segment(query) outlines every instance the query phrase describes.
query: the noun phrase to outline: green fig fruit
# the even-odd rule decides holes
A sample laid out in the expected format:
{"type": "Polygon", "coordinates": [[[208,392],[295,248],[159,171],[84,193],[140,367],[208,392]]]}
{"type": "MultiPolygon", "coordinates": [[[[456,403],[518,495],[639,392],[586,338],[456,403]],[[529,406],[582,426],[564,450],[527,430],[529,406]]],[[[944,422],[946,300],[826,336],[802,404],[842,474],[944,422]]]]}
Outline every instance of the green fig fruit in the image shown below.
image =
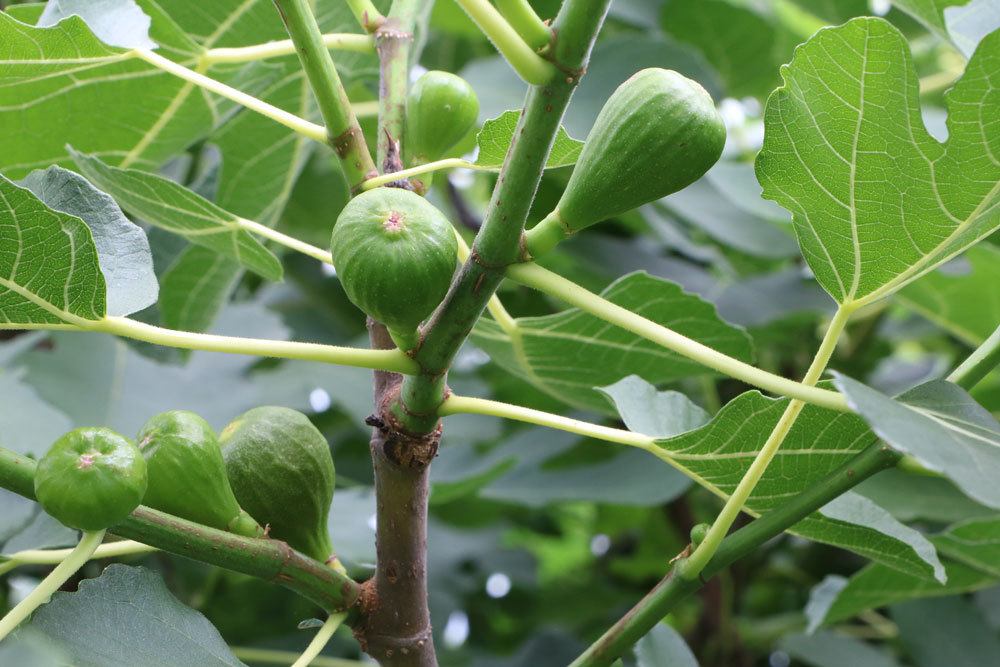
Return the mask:
{"type": "Polygon", "coordinates": [[[602,220],[618,215],[682,189],[702,176],[720,158],[726,139],[725,125],[710,96],[699,84],[673,71],[656,68],[640,70],[617,89],[602,108],[589,135],[562,197],[554,210],[526,235],[527,251],[532,257],[544,254],[567,236],[602,220]]]}
{"type": "Polygon", "coordinates": [[[690,543],[696,548],[703,542],[711,527],[709,523],[699,523],[692,527],[690,534],[690,543]]]}
{"type": "Polygon", "coordinates": [[[417,194],[398,188],[377,188],[357,196],[344,207],[334,227],[331,240],[331,252],[338,275],[349,299],[364,312],[387,326],[390,333],[401,349],[409,350],[417,344],[417,327],[442,300],[448,289],[457,264],[457,244],[453,227],[443,213],[417,194]]]}
{"type": "Polygon", "coordinates": [[[126,438],[107,428],[79,428],[60,437],[38,463],[34,480],[36,498],[46,512],[68,527],[88,531],[103,530],[123,520],[141,503],[147,486],[147,464],[137,446],[126,438]]]}
{"type": "Polygon", "coordinates": [[[220,437],[227,475],[237,501],[257,522],[267,527],[269,536],[283,540],[299,551],[320,561],[326,561],[334,553],[326,526],[335,486],[335,468],[327,441],[303,413],[283,407],[265,406],[250,410],[227,425],[220,437]]]}
{"type": "Polygon", "coordinates": [[[239,505],[229,484],[218,438],[209,424],[195,413],[186,411],[170,411],[154,416],[144,425],[138,436],[138,447],[147,461],[148,485],[144,501],[148,506],[204,525],[252,537],[263,536],[263,529],[239,505]]]}
{"type": "Polygon", "coordinates": [[[406,145],[413,164],[422,164],[440,159],[475,127],[479,111],[478,99],[472,87],[462,78],[452,73],[441,71],[428,71],[419,78],[411,88],[408,98],[406,118],[407,122],[406,145]]]}

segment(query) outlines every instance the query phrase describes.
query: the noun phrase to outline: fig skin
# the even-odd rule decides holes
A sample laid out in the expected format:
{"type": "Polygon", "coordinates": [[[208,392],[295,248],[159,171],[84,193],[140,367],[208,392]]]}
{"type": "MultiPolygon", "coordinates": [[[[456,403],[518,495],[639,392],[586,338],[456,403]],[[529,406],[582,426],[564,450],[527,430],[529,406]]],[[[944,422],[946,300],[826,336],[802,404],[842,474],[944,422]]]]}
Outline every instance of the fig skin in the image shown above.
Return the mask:
{"type": "Polygon", "coordinates": [[[127,438],[107,428],[84,427],[73,430],[60,437],[40,460],[36,470],[34,481],[36,498],[46,512],[65,525],[79,530],[92,531],[103,530],[121,521],[140,505],[147,487],[147,464],[137,446],[127,438]]]}
{"type": "Polygon", "coordinates": [[[297,550],[319,561],[326,561],[334,554],[328,530],[328,517],[333,498],[336,479],[335,467],[327,441],[305,414],[285,407],[263,406],[249,411],[232,421],[221,433],[220,440],[228,478],[237,502],[261,525],[266,526],[270,537],[283,540],[297,550]]]}
{"type": "Polygon", "coordinates": [[[369,316],[386,325],[401,349],[411,349],[416,343],[416,330],[420,323],[430,315],[446,294],[457,264],[457,245],[454,229],[443,213],[417,194],[398,188],[378,188],[357,196],[344,207],[334,227],[330,249],[338,275],[349,299],[369,316]]]}
{"type": "Polygon", "coordinates": [[[407,102],[407,123],[406,144],[413,164],[417,165],[440,159],[453,148],[476,126],[479,110],[479,102],[475,92],[465,80],[453,73],[433,70],[425,73],[411,87],[407,102]]]}
{"type": "Polygon", "coordinates": [[[637,72],[615,91],[601,110],[589,135],[562,197],[554,210],[526,235],[528,254],[534,257],[545,253],[566,237],[600,221],[613,217],[683,189],[701,177],[720,158],[726,139],[725,125],[710,96],[701,85],[672,70],[649,68],[637,72]]]}
{"type": "Polygon", "coordinates": [[[198,415],[188,411],[176,410],[162,413],[153,417],[144,425],[137,438],[139,448],[147,462],[149,482],[144,501],[147,506],[208,526],[252,537],[263,536],[263,529],[239,506],[229,483],[217,435],[208,423],[198,415]]]}

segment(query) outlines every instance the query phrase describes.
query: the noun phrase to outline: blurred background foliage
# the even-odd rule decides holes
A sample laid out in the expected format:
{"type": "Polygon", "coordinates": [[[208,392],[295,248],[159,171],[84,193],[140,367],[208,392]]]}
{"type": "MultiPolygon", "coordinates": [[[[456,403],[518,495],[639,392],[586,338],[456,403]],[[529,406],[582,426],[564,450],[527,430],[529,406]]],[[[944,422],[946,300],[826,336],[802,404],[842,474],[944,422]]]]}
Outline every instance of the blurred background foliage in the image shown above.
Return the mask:
{"type": "MultiPolygon", "coordinates": [[[[571,136],[583,139],[607,95],[636,70],[651,66],[674,69],[702,83],[718,102],[730,130],[724,160],[690,189],[598,226],[561,247],[543,263],[595,291],[634,270],[671,280],[714,304],[722,318],[747,329],[761,367],[792,377],[803,374],[833,303],[807,274],[786,211],[761,198],[751,162],[763,139],[762,107],[794,49],[819,27],[864,14],[883,15],[908,35],[921,81],[925,120],[933,133],[944,134],[943,90],[962,71],[962,55],[941,37],[941,7],[953,3],[850,0],[617,0],[564,123],[571,136]]],[[[449,417],[440,454],[433,466],[429,550],[431,608],[441,664],[525,667],[566,664],[656,583],[696,522],[712,520],[721,501],[644,453],[481,416],[449,417]]],[[[331,442],[339,476],[330,525],[337,549],[356,575],[364,577],[374,558],[372,478],[364,418],[372,411],[369,371],[202,353],[180,355],[93,334],[39,333],[6,337],[0,348],[0,436],[4,445],[40,455],[56,435],[75,425],[104,424],[131,434],[155,412],[178,408],[196,410],[218,428],[250,406],[279,403],[308,412],[331,442]]],[[[1000,555],[950,598],[926,590],[806,636],[810,592],[830,574],[848,578],[866,565],[857,555],[784,535],[720,575],[669,618],[703,666],[934,667],[999,664],[1000,555]]],[[[1000,250],[996,237],[909,287],[851,326],[832,366],[890,394],[943,373],[986,337],[1000,319],[1000,250]]],[[[268,121],[243,113],[199,140],[163,170],[231,209],[322,247],[349,192],[329,150],[287,152],[263,129],[268,121]],[[265,147],[276,149],[244,176],[238,168],[265,147]]],[[[171,285],[167,272],[179,261],[202,262],[199,250],[155,229],[150,234],[163,291],[189,298],[171,312],[165,303],[142,318],[242,336],[364,344],[364,317],[347,300],[334,274],[307,257],[284,254],[285,282],[269,285],[233,266],[211,266],[219,291],[189,312],[191,285],[171,285]]],[[[319,611],[280,587],[176,558],[155,555],[134,560],[160,572],[177,598],[206,615],[230,645],[300,650],[311,636],[294,628],[319,611]]],[[[417,68],[458,71],[480,94],[481,122],[520,106],[526,89],[456,3],[438,0],[423,21],[417,68]]],[[[858,489],[910,524],[934,534],[961,520],[992,515],[944,481],[890,470],[858,489]]],[[[470,342],[462,351],[450,380],[456,391],[594,419],[607,419],[562,403],[555,392],[508,373],[470,342]]],[[[459,170],[435,180],[429,196],[472,239],[496,176],[459,170]]],[[[0,491],[2,551],[67,544],[73,537],[28,503],[0,491]]],[[[290,59],[229,73],[291,109],[300,81],[285,78],[297,65],[290,59]]],[[[748,387],[722,378],[698,378],[672,383],[711,413],[748,387]]],[[[334,53],[355,102],[375,99],[377,72],[373,58],[334,53]]],[[[548,315],[561,307],[535,292],[508,284],[499,293],[514,316],[548,315]]],[[[570,171],[547,171],[538,194],[531,224],[552,208],[570,171]]],[[[671,641],[657,629],[626,664],[667,665],[656,641],[671,641]]],[[[985,407],[1000,415],[1000,377],[995,373],[973,393],[985,407]]],[[[27,568],[6,577],[5,595],[14,598],[44,570],[27,568]]],[[[333,2],[321,1],[328,30],[354,30],[333,2]]],[[[339,634],[325,653],[351,658],[358,650],[347,634],[339,634]]],[[[545,19],[557,12],[557,0],[532,2],[545,19]]],[[[159,3],[179,21],[186,17],[181,1],[159,3]]],[[[276,15],[271,17],[274,33],[255,41],[281,37],[276,15]]],[[[363,123],[374,146],[374,118],[363,123]]],[[[97,575],[103,563],[90,563],[85,576],[97,575]]]]}

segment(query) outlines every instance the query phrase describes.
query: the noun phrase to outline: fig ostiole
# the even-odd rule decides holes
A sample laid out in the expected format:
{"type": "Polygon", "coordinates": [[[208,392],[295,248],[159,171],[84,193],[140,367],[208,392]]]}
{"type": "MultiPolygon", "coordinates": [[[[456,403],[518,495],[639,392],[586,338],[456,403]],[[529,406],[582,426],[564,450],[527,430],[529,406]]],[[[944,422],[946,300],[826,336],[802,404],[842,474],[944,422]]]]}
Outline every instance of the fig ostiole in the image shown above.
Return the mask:
{"type": "Polygon", "coordinates": [[[5,638],[36,609],[43,604],[90,559],[103,540],[107,529],[125,518],[141,503],[147,484],[146,463],[136,445],[123,436],[107,428],[79,428],[65,434],[55,441],[36,467],[34,481],[36,498],[46,512],[65,525],[83,531],[80,542],[37,586],[0,620],[0,642],[5,638]]]}
{"type": "Polygon", "coordinates": [[[457,245],[453,227],[445,215],[419,195],[399,188],[377,188],[357,196],[346,205],[338,217],[332,233],[330,249],[342,285],[349,299],[364,312],[387,327],[392,337],[401,350],[412,350],[419,342],[418,328],[445,296],[457,266],[457,245]]]}
{"type": "Polygon", "coordinates": [[[328,518],[335,486],[335,469],[327,440],[303,413],[283,407],[265,406],[250,410],[231,422],[220,434],[225,469],[236,500],[258,523],[266,527],[270,537],[283,540],[297,550],[317,560],[328,561],[334,556],[328,530],[328,518]]]}
{"type": "MultiPolygon", "coordinates": [[[[472,88],[463,78],[448,72],[432,70],[425,73],[411,87],[407,102],[406,122],[406,144],[411,164],[417,165],[441,159],[476,126],[479,110],[478,98],[472,88]]],[[[424,182],[428,187],[430,183],[428,174],[424,182]]]]}
{"type": "Polygon", "coordinates": [[[725,125],[711,97],[700,84],[670,70],[651,68],[640,71],[623,83],[606,102],[594,124],[564,192],[555,209],[526,234],[527,251],[532,258],[542,255],[568,236],[589,226],[681,190],[702,176],[721,156],[726,137],[725,125]]]}
{"type": "Polygon", "coordinates": [[[147,486],[147,464],[137,446],[129,439],[109,429],[88,427],[73,430],[60,437],[38,463],[34,480],[36,498],[46,512],[67,526],[86,531],[103,530],[123,520],[142,502],[147,486]]]}
{"type": "Polygon", "coordinates": [[[229,483],[217,434],[205,420],[193,412],[177,410],[155,415],[144,425],[137,438],[139,448],[147,462],[148,484],[144,504],[167,513],[205,525],[251,537],[263,536],[263,529],[238,503],[229,483]]]}

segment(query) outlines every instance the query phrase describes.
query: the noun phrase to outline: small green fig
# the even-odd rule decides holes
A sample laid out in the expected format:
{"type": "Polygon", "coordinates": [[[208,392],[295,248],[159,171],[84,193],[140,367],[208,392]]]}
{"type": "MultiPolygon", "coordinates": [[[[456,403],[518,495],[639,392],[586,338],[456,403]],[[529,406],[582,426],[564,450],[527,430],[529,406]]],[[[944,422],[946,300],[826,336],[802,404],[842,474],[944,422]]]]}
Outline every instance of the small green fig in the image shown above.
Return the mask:
{"type": "Polygon", "coordinates": [[[197,414],[186,411],[169,411],[155,416],[146,423],[138,435],[138,445],[147,462],[148,482],[144,503],[153,508],[205,525],[252,537],[263,535],[263,530],[239,505],[229,484],[218,438],[209,424],[197,414]]]}
{"type": "Polygon", "coordinates": [[[704,540],[708,533],[711,527],[709,523],[699,523],[692,527],[690,534],[690,541],[693,547],[697,548],[704,540]]]}
{"type": "Polygon", "coordinates": [[[472,87],[462,78],[452,73],[441,71],[428,71],[419,78],[411,88],[407,103],[407,123],[406,144],[413,164],[421,164],[440,159],[464,137],[475,126],[479,111],[478,99],[472,87]]]}
{"type": "Polygon", "coordinates": [[[325,561],[332,556],[333,550],[328,531],[327,522],[335,485],[335,468],[327,441],[303,413],[283,407],[265,406],[250,410],[227,425],[220,437],[227,475],[237,501],[259,524],[267,526],[269,536],[285,541],[294,548],[315,559],[325,561]]]}
{"type": "Polygon", "coordinates": [[[338,275],[349,299],[364,312],[386,325],[400,349],[411,349],[417,342],[416,328],[444,298],[457,264],[457,244],[453,227],[443,213],[417,194],[398,188],[377,188],[357,196],[344,207],[334,227],[331,240],[331,252],[338,275]]]}
{"type": "Polygon", "coordinates": [[[640,71],[623,83],[610,97],[596,119],[562,197],[554,210],[526,235],[528,253],[533,256],[542,255],[567,236],[602,220],[618,215],[682,189],[702,176],[720,158],[726,139],[725,125],[710,96],[699,84],[671,70],[648,68],[640,71]]]}
{"type": "Polygon", "coordinates": [[[147,466],[141,452],[130,440],[107,428],[79,428],[60,437],[40,460],[36,470],[34,481],[36,498],[46,512],[67,526],[86,531],[103,530],[123,520],[141,503],[147,486],[147,466]]]}

